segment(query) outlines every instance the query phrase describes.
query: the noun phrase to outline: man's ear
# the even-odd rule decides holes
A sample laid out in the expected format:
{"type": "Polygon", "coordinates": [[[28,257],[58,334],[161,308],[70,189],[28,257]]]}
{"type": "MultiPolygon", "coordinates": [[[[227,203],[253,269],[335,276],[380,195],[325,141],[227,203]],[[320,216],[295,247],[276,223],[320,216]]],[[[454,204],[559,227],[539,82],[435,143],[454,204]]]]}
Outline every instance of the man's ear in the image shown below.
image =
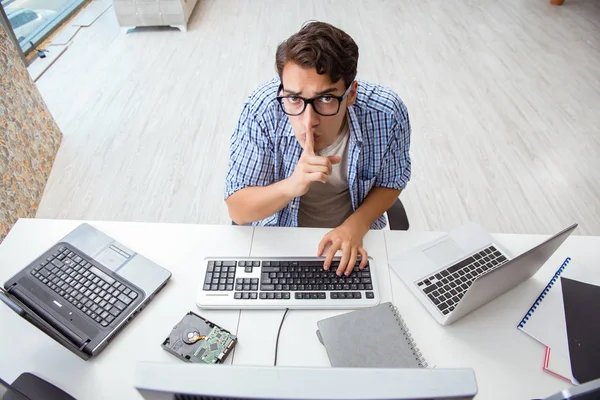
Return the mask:
{"type": "Polygon", "coordinates": [[[348,92],[347,101],[347,106],[350,106],[354,104],[356,100],[357,94],[357,89],[358,85],[357,81],[353,81],[351,85],[351,88],[349,94],[348,92]]]}

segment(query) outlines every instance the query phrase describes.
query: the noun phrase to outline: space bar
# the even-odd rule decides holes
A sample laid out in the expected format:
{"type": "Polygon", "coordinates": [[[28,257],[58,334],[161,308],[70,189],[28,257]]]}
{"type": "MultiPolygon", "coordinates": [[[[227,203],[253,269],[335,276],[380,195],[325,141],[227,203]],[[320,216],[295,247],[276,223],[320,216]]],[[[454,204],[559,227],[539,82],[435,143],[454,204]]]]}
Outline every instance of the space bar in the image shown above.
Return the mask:
{"type": "Polygon", "coordinates": [[[111,277],[94,266],[93,266],[88,270],[104,280],[109,284],[112,285],[110,284],[114,283],[115,279],[111,277]]]}
{"type": "Polygon", "coordinates": [[[458,263],[447,269],[448,272],[452,273],[462,268],[463,267],[468,265],[475,261],[476,260],[472,257],[470,257],[458,263]]]}

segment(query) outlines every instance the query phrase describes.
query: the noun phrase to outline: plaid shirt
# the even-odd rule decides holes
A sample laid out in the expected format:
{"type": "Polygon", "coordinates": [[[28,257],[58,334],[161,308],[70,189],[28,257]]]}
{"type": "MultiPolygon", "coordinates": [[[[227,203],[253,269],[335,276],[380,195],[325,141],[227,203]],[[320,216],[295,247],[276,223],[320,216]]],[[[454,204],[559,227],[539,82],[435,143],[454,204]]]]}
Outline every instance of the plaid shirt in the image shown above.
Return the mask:
{"type": "MultiPolygon", "coordinates": [[[[353,210],[357,209],[364,200],[372,187],[384,187],[399,190],[404,189],[411,176],[411,165],[409,150],[411,129],[407,109],[398,95],[386,88],[359,80],[356,102],[348,108],[347,116],[350,129],[350,140],[348,154],[348,181],[353,210]]],[[[229,169],[226,178],[225,199],[238,190],[251,186],[266,186],[292,176],[303,149],[296,139],[287,115],[282,111],[276,99],[280,83],[278,77],[256,89],[245,101],[237,126],[231,137],[229,169]]],[[[298,213],[301,197],[296,197],[278,212],[264,220],[253,222],[254,226],[298,226],[298,213]]],[[[381,229],[387,224],[383,214],[372,224],[371,229],[381,229]]]]}

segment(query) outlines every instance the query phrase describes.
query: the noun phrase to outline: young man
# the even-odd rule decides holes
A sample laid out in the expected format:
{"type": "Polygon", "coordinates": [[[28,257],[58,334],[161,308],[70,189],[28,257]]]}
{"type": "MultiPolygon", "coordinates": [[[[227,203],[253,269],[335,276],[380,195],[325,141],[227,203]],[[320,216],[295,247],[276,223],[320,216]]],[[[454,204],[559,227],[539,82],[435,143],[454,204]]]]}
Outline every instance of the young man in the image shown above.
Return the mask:
{"type": "Polygon", "coordinates": [[[361,270],[367,260],[367,253],[362,246],[362,239],[369,229],[382,229],[386,224],[384,214],[395,202],[410,178],[411,166],[409,153],[410,125],[407,110],[398,95],[384,87],[357,80],[358,47],[350,36],[334,26],[319,21],[303,25],[301,30],[279,45],[276,54],[276,66],[279,77],[261,86],[246,100],[237,126],[231,138],[229,170],[226,179],[225,197],[231,219],[238,224],[320,227],[334,228],[323,237],[318,247],[317,256],[326,255],[323,268],[328,269],[337,250],[343,251],[336,273],[349,275],[359,258],[361,270]]]}

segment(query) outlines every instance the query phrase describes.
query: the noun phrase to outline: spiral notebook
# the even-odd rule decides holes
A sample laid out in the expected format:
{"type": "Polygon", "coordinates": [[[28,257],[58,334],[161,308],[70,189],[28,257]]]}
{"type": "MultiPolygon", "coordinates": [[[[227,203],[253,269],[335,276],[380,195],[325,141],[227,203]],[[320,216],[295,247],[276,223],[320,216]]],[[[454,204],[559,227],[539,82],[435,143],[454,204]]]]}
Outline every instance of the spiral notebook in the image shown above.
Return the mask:
{"type": "Polygon", "coordinates": [[[376,306],[362,309],[322,320],[317,323],[318,328],[317,335],[325,347],[328,356],[332,367],[399,368],[427,368],[427,363],[419,350],[406,325],[395,306],[388,302],[376,306]]]}
{"type": "Polygon", "coordinates": [[[565,354],[562,350],[567,350],[566,331],[566,326],[564,320],[564,313],[562,303],[562,296],[560,288],[551,292],[552,287],[557,283],[560,284],[559,278],[572,259],[567,257],[542,291],[519,323],[517,327],[543,344],[551,348],[556,352],[556,348],[560,347],[559,355],[568,357],[568,352],[565,354]]]}

